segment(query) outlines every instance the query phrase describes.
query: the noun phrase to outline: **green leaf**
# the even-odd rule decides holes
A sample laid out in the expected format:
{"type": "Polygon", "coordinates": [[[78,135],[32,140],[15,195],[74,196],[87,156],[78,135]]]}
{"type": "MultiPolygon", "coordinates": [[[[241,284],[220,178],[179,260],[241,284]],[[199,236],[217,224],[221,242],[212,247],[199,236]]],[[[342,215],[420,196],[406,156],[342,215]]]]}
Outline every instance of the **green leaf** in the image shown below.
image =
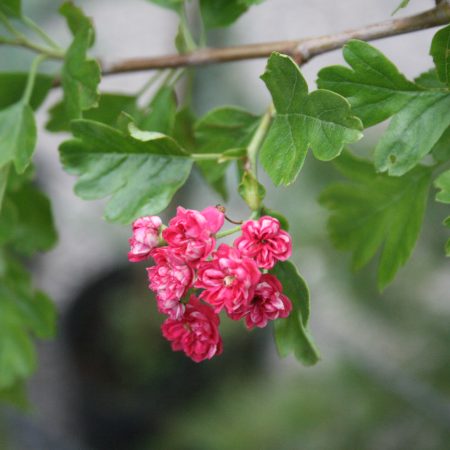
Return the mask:
{"type": "Polygon", "coordinates": [[[436,92],[417,97],[393,117],[387,130],[382,136],[376,146],[374,153],[374,161],[378,171],[388,171],[389,175],[401,176],[417,165],[425,155],[431,151],[450,124],[450,94],[436,92]]]}
{"type": "Polygon", "coordinates": [[[299,273],[293,263],[287,261],[285,262],[279,262],[270,272],[280,280],[283,287],[283,293],[291,300],[293,307],[291,314],[286,319],[279,319],[275,321],[275,338],[278,351],[280,356],[284,357],[293,352],[298,360],[307,365],[312,365],[318,362],[320,358],[319,353],[307,329],[309,314],[309,292],[306,283],[299,273]]]}
{"type": "Polygon", "coordinates": [[[434,159],[438,162],[444,162],[450,159],[450,126],[442,135],[433,147],[431,151],[434,159]]]}
{"type": "Polygon", "coordinates": [[[31,333],[39,337],[49,337],[54,334],[55,320],[55,310],[48,298],[39,292],[34,292],[31,286],[30,276],[18,262],[9,258],[5,258],[0,279],[0,390],[11,388],[19,382],[27,377],[34,371],[36,364],[36,356],[34,347],[31,340],[31,333]]]}
{"type": "Polygon", "coordinates": [[[196,148],[196,140],[194,132],[194,125],[196,121],[196,118],[192,111],[187,107],[182,107],[175,115],[175,119],[173,129],[171,136],[179,143],[190,152],[193,152],[196,148]]]}
{"type": "Polygon", "coordinates": [[[450,87],[450,25],[448,25],[440,30],[433,36],[430,52],[436,67],[436,70],[440,80],[448,86],[446,87],[450,87]]]}
{"type": "Polygon", "coordinates": [[[23,173],[29,164],[35,147],[37,135],[35,120],[33,112],[30,106],[22,100],[0,111],[0,168],[12,161],[18,173],[23,173]]]}
{"type": "MultiPolygon", "coordinates": [[[[0,73],[0,109],[3,109],[16,103],[21,100],[27,83],[28,75],[27,73],[2,72],[4,73],[0,73]]],[[[46,97],[52,86],[52,77],[45,75],[37,74],[34,85],[30,101],[30,105],[34,111],[40,106],[46,97]]]]}
{"type": "Polygon", "coordinates": [[[166,208],[176,191],[183,185],[190,173],[192,162],[185,151],[170,137],[157,133],[146,134],[144,141],[125,134],[106,125],[86,120],[80,120],[72,122],[72,132],[77,139],[64,142],[60,148],[61,160],[67,172],[81,176],[75,187],[76,194],[85,199],[93,199],[111,196],[105,208],[105,216],[106,220],[128,223],[140,216],[156,214],[166,208]]]}
{"type": "Polygon", "coordinates": [[[54,246],[57,240],[57,233],[54,226],[50,203],[47,197],[30,183],[27,183],[15,191],[8,192],[5,197],[5,207],[0,214],[0,242],[8,242],[17,251],[24,254],[29,255],[37,251],[44,251],[48,250],[54,246]]]}
{"type": "Polygon", "coordinates": [[[266,192],[264,186],[259,183],[252,173],[245,171],[241,181],[238,187],[239,194],[247,204],[251,210],[256,211],[260,208],[264,199],[266,192]]]}
{"type": "Polygon", "coordinates": [[[448,170],[439,175],[439,176],[434,182],[435,187],[441,191],[436,194],[436,201],[444,203],[450,203],[450,170],[448,170]]]}
{"type": "Polygon", "coordinates": [[[421,87],[427,89],[443,89],[446,87],[444,83],[439,80],[436,69],[433,68],[425,72],[424,72],[414,79],[414,82],[421,87]]]}
{"type": "Polygon", "coordinates": [[[426,90],[407,80],[383,54],[365,42],[359,41],[351,41],[344,48],[344,57],[353,69],[337,66],[326,68],[319,72],[319,86],[331,89],[347,97],[351,104],[353,112],[361,118],[366,126],[371,126],[393,116],[390,124],[375,148],[375,167],[380,171],[388,171],[390,175],[401,176],[417,165],[425,155],[429,153],[450,124],[450,93],[434,89],[426,90]]]}
{"type": "Polygon", "coordinates": [[[410,0],[402,0],[400,4],[397,7],[392,13],[392,15],[396,14],[400,9],[404,8],[408,5],[410,0]]]}
{"type": "Polygon", "coordinates": [[[0,0],[0,11],[8,16],[15,18],[20,18],[22,15],[21,4],[21,0],[0,0]]]}
{"type": "MultiPolygon", "coordinates": [[[[197,143],[196,153],[224,153],[229,150],[237,148],[243,148],[248,145],[260,121],[259,117],[249,113],[243,109],[231,106],[225,106],[210,111],[197,122],[195,126],[195,135],[197,143]]],[[[227,192],[225,184],[225,174],[229,166],[229,162],[223,162],[219,164],[213,161],[199,161],[197,164],[207,182],[225,199],[227,198],[227,192]]]]}
{"type": "Polygon", "coordinates": [[[338,94],[325,90],[318,90],[308,94],[308,87],[296,63],[289,56],[273,53],[269,59],[265,72],[261,77],[270,91],[277,112],[261,150],[260,155],[261,163],[276,185],[284,184],[289,185],[295,180],[303,165],[307,152],[310,147],[317,159],[325,161],[331,160],[340,154],[345,144],[357,141],[362,137],[362,125],[359,119],[351,115],[350,106],[346,100],[338,94]]]}
{"type": "Polygon", "coordinates": [[[360,118],[366,127],[372,126],[385,120],[403,108],[413,99],[423,91],[413,83],[407,80],[405,76],[399,72],[395,65],[378,50],[365,42],[357,40],[351,40],[343,48],[343,55],[345,60],[352,68],[337,65],[324,68],[319,72],[317,83],[319,87],[339,93],[348,99],[352,107],[352,112],[360,118]]]}
{"type": "Polygon", "coordinates": [[[261,3],[262,0],[200,0],[200,8],[204,24],[206,28],[211,28],[228,26],[238,19],[241,15],[247,11],[249,7],[255,4],[261,3]]]}
{"type": "Polygon", "coordinates": [[[150,103],[148,112],[145,115],[138,123],[140,128],[144,130],[154,131],[166,134],[170,136],[172,135],[174,127],[177,108],[177,101],[175,92],[173,88],[166,86],[162,86],[157,92],[150,103]]]}
{"type": "MultiPolygon", "coordinates": [[[[136,97],[122,94],[106,93],[102,93],[99,98],[98,106],[88,110],[83,113],[83,118],[113,126],[116,126],[121,113],[125,112],[133,116],[137,113],[136,97]]],[[[57,132],[70,131],[70,119],[66,113],[64,104],[60,102],[52,107],[49,111],[50,118],[46,125],[46,129],[53,132],[57,132]]]]}
{"type": "Polygon", "coordinates": [[[185,0],[147,0],[159,6],[179,12],[183,5],[184,1],[185,0]]]}
{"type": "Polygon", "coordinates": [[[83,11],[71,2],[66,2],[62,4],[59,10],[60,14],[66,18],[67,24],[73,36],[75,36],[80,32],[85,29],[92,29],[90,46],[94,45],[95,39],[95,34],[92,20],[83,13],[83,11]]]}
{"type": "Polygon", "coordinates": [[[402,177],[390,177],[384,174],[377,174],[370,162],[355,157],[345,152],[335,163],[338,170],[348,178],[349,183],[338,183],[330,186],[320,195],[320,203],[332,211],[328,224],[331,239],[336,247],[353,253],[353,269],[358,269],[366,265],[381,247],[381,253],[378,269],[378,285],[381,290],[393,280],[398,269],[407,262],[418,238],[423,220],[431,179],[431,169],[420,165],[402,177]]]}
{"type": "MultiPolygon", "coordinates": [[[[91,23],[87,18],[83,21],[78,17],[75,26],[73,18],[70,14],[67,19],[69,26],[76,27],[76,33],[73,41],[66,53],[61,74],[61,80],[64,93],[64,101],[67,117],[74,119],[82,117],[82,112],[98,105],[98,85],[100,81],[101,75],[100,67],[98,62],[87,57],[87,51],[93,42],[94,32],[91,23]]],[[[62,8],[64,14],[64,4],[62,8]]]]}

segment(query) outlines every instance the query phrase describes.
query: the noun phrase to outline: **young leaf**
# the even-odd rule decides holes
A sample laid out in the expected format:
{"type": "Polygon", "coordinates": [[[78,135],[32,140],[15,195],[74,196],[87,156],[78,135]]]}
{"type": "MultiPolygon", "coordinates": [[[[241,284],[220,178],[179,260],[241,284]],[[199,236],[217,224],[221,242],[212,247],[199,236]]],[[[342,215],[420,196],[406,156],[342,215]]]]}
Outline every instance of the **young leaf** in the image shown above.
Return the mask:
{"type": "MultiPolygon", "coordinates": [[[[5,73],[0,73],[0,109],[3,109],[20,101],[24,92],[28,77],[28,73],[3,72],[5,73]]],[[[36,76],[32,93],[29,103],[33,110],[36,110],[42,103],[45,99],[52,86],[52,78],[49,76],[41,74],[37,74],[36,76]]]]}
{"type": "Polygon", "coordinates": [[[75,36],[84,29],[88,28],[92,29],[90,46],[94,45],[95,39],[95,33],[92,22],[90,18],[84,15],[83,11],[71,2],[66,2],[61,5],[59,12],[66,18],[67,24],[73,36],[75,36]]]}
{"type": "Polygon", "coordinates": [[[408,5],[410,0],[402,0],[400,4],[397,7],[392,13],[392,15],[396,14],[400,9],[404,8],[408,5]]]}
{"type": "MultiPolygon", "coordinates": [[[[242,109],[231,106],[227,106],[212,110],[200,119],[195,125],[195,135],[198,146],[195,152],[202,153],[223,153],[231,149],[247,147],[258,125],[260,118],[242,109]]],[[[197,163],[204,177],[207,181],[223,198],[227,199],[227,192],[225,184],[225,173],[230,164],[227,162],[220,163],[207,161],[201,161],[197,163]]]]}
{"type": "Polygon", "coordinates": [[[431,46],[430,53],[433,58],[436,68],[439,79],[449,87],[450,87],[450,25],[448,25],[436,33],[433,38],[431,46]]]}
{"type": "Polygon", "coordinates": [[[377,174],[370,162],[355,157],[349,153],[344,153],[335,163],[338,170],[349,179],[349,183],[338,183],[330,186],[320,195],[320,203],[332,211],[328,224],[329,232],[334,245],[339,249],[353,252],[353,269],[359,269],[371,260],[380,247],[381,255],[378,268],[378,285],[381,290],[393,280],[397,271],[409,258],[419,235],[424,215],[431,178],[431,169],[420,165],[402,177],[392,177],[382,174],[377,174]]]}
{"type": "Polygon", "coordinates": [[[434,90],[427,90],[407,80],[383,54],[365,42],[359,41],[350,41],[344,48],[344,57],[353,69],[335,65],[319,71],[319,86],[331,89],[347,97],[351,104],[353,112],[360,117],[366,126],[371,126],[393,116],[391,123],[375,148],[375,165],[378,171],[387,171],[392,175],[400,176],[412,169],[424,156],[428,154],[450,124],[450,114],[446,114],[450,107],[450,93],[434,90]]]}
{"type": "Polygon", "coordinates": [[[436,201],[444,203],[450,203],[450,170],[448,170],[439,175],[439,176],[434,182],[435,187],[441,191],[436,194],[436,201]]]}
{"type": "Polygon", "coordinates": [[[293,263],[288,261],[284,262],[278,262],[270,272],[280,280],[283,287],[283,292],[291,301],[293,305],[293,309],[288,318],[275,320],[275,338],[278,351],[280,356],[284,357],[293,352],[298,360],[307,365],[312,365],[318,362],[320,358],[319,354],[307,330],[307,326],[309,317],[309,292],[306,284],[293,263]]]}
{"type": "Polygon", "coordinates": [[[0,11],[8,16],[15,18],[19,18],[22,16],[21,5],[21,0],[0,0],[0,11]]]}
{"type": "Polygon", "coordinates": [[[33,112],[30,106],[22,100],[0,111],[0,145],[1,149],[0,156],[0,168],[12,161],[18,173],[23,173],[29,164],[35,147],[37,134],[35,121],[33,112]]]}
{"type": "Polygon", "coordinates": [[[349,103],[338,94],[325,90],[320,89],[309,94],[307,85],[296,63],[289,56],[273,53],[269,59],[265,73],[261,77],[270,91],[277,113],[262,147],[260,157],[263,166],[276,185],[285,184],[291,184],[296,178],[304,162],[309,146],[317,159],[327,161],[332,159],[340,154],[345,144],[357,141],[362,137],[362,125],[359,119],[351,114],[349,103]]]}
{"type": "MultiPolygon", "coordinates": [[[[136,97],[124,94],[102,93],[99,98],[97,106],[84,112],[82,118],[103,123],[107,125],[116,126],[120,115],[123,111],[134,117],[137,113],[136,97]]],[[[46,125],[46,129],[53,132],[59,132],[70,131],[70,118],[67,116],[64,104],[60,101],[49,110],[49,120],[46,125]]]]}
{"type": "Polygon", "coordinates": [[[241,182],[238,187],[239,194],[247,204],[251,210],[256,211],[261,207],[264,198],[266,193],[264,186],[259,183],[252,173],[246,171],[243,176],[241,182]]]}
{"type": "Polygon", "coordinates": [[[192,163],[185,151],[170,137],[157,133],[147,134],[145,141],[124,134],[106,125],[86,120],[80,120],[72,122],[72,132],[77,139],[64,142],[60,147],[61,161],[68,172],[81,176],[75,187],[76,194],[85,199],[93,199],[111,196],[105,208],[105,216],[106,220],[128,223],[140,216],[156,214],[166,208],[174,194],[184,183],[189,175],[192,163]]]}
{"type": "Polygon", "coordinates": [[[200,8],[204,24],[206,28],[211,28],[228,26],[235,21],[253,5],[261,2],[264,0],[200,0],[200,8]]]}
{"type": "MultiPolygon", "coordinates": [[[[67,17],[69,27],[73,27],[76,32],[74,39],[65,56],[61,75],[61,79],[64,92],[64,102],[67,116],[71,119],[81,118],[82,111],[90,109],[98,104],[98,86],[101,77],[99,64],[94,60],[88,59],[87,52],[93,41],[94,31],[89,19],[82,20],[78,16],[75,26],[72,15],[67,17]]],[[[65,3],[61,9],[62,14],[66,13],[65,3]]]]}

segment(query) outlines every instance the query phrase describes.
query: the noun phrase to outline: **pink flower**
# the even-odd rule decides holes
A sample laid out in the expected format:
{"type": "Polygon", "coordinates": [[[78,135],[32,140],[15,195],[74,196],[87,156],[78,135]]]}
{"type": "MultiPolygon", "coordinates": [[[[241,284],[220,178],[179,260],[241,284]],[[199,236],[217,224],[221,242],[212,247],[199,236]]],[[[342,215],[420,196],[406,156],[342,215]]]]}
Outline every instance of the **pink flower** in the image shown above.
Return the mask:
{"type": "Polygon", "coordinates": [[[274,276],[269,274],[263,274],[260,281],[256,287],[254,296],[245,312],[239,317],[233,317],[233,319],[244,317],[248,329],[252,329],[256,326],[262,328],[266,326],[269,320],[274,320],[278,318],[284,318],[288,316],[292,309],[292,304],[288,297],[282,294],[282,286],[278,279],[274,276]]]}
{"type": "Polygon", "coordinates": [[[200,297],[213,306],[216,313],[220,312],[224,308],[230,314],[248,304],[252,298],[254,293],[255,287],[259,280],[261,275],[254,261],[251,259],[241,255],[238,250],[225,244],[221,244],[213,256],[213,260],[202,262],[198,269],[198,277],[194,287],[202,288],[206,289],[201,293],[200,297]]]}
{"type": "Polygon", "coordinates": [[[163,231],[162,235],[172,249],[189,264],[194,265],[203,260],[211,253],[215,246],[215,242],[214,234],[222,227],[224,220],[224,214],[214,207],[209,207],[200,212],[195,210],[188,210],[178,206],[176,216],[170,220],[168,228],[163,231]]]}
{"type": "Polygon", "coordinates": [[[133,236],[129,239],[130,247],[130,251],[128,254],[128,258],[130,262],[139,262],[149,258],[151,251],[158,245],[159,237],[159,230],[162,224],[161,219],[156,216],[146,216],[138,219],[132,223],[133,236]]]}
{"type": "Polygon", "coordinates": [[[269,216],[264,216],[257,220],[250,220],[244,223],[242,227],[242,235],[235,240],[234,245],[242,254],[255,260],[258,267],[266,269],[272,268],[278,260],[285,261],[291,256],[292,250],[292,244],[290,235],[285,231],[280,228],[280,224],[278,220],[269,216]]]}
{"type": "Polygon", "coordinates": [[[171,251],[169,247],[161,247],[153,250],[152,255],[157,264],[147,269],[149,279],[150,283],[149,288],[156,293],[156,297],[159,311],[175,319],[181,317],[184,311],[184,305],[179,301],[187,292],[191,286],[193,281],[193,269],[187,265],[183,260],[171,251]]]}
{"type": "Polygon", "coordinates": [[[171,346],[174,351],[182,351],[195,362],[200,362],[206,359],[210,359],[214,356],[222,353],[222,340],[220,336],[218,327],[220,322],[219,318],[208,305],[202,304],[193,294],[186,306],[185,312],[179,320],[175,320],[171,318],[166,319],[161,328],[163,336],[171,342],[171,346]]]}

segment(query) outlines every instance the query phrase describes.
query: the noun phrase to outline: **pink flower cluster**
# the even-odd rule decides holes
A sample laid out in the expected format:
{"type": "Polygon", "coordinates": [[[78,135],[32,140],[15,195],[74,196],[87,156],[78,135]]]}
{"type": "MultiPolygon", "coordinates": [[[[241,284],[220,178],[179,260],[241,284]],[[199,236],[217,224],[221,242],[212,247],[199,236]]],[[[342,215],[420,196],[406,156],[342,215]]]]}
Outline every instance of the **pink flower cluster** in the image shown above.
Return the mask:
{"type": "Polygon", "coordinates": [[[221,243],[216,250],[216,236],[224,223],[224,213],[220,208],[208,207],[202,211],[190,210],[178,207],[176,216],[171,219],[167,227],[163,226],[160,218],[154,216],[142,217],[133,223],[133,235],[130,239],[130,250],[128,257],[131,262],[142,261],[152,257],[155,264],[147,269],[151,290],[155,293],[159,311],[168,316],[162,326],[163,336],[170,341],[173,351],[182,351],[197,363],[222,353],[222,341],[219,331],[219,314],[223,309],[232,320],[243,320],[247,328],[265,327],[269,321],[287,317],[292,309],[291,301],[283,294],[280,281],[273,275],[266,272],[278,262],[286,260],[291,256],[292,246],[290,235],[282,229],[278,220],[269,216],[247,221],[242,226],[242,233],[235,241],[233,247],[221,243]]]}

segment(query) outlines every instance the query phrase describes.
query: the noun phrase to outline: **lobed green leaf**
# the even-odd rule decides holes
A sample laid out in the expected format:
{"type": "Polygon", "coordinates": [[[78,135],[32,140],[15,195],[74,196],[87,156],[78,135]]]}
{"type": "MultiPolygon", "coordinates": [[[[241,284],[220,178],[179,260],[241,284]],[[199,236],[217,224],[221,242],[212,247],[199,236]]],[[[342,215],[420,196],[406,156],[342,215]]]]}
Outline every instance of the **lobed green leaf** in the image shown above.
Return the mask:
{"type": "Polygon", "coordinates": [[[401,177],[392,177],[382,174],[377,174],[370,162],[357,158],[349,153],[344,153],[335,163],[338,170],[348,178],[349,183],[338,183],[330,186],[320,195],[320,203],[332,211],[328,224],[329,232],[334,245],[339,249],[353,252],[353,268],[358,269],[367,264],[374,256],[380,248],[381,254],[378,267],[378,285],[381,290],[393,280],[400,267],[404,265],[409,258],[419,235],[424,216],[431,179],[431,169],[423,166],[418,167],[401,177]]]}
{"type": "Polygon", "coordinates": [[[430,152],[450,125],[450,116],[448,112],[450,105],[450,92],[440,89],[431,72],[418,78],[420,86],[407,80],[383,54],[365,42],[353,40],[344,46],[344,58],[351,67],[334,66],[323,69],[319,72],[318,85],[335,91],[345,96],[351,102],[353,112],[360,117],[366,127],[373,125],[393,116],[390,124],[375,148],[375,168],[380,171],[388,171],[390,175],[401,176],[417,165],[425,155],[430,152]]]}
{"type": "Polygon", "coordinates": [[[289,56],[273,53],[269,59],[265,73],[261,76],[270,92],[277,112],[260,152],[261,163],[275,184],[290,184],[295,180],[303,165],[308,149],[311,148],[315,157],[320,160],[327,161],[332,159],[339,155],[346,144],[359,140],[362,136],[362,125],[359,119],[351,114],[350,105],[344,98],[333,92],[321,89],[308,94],[307,85],[297,65],[289,56]]]}
{"type": "Polygon", "coordinates": [[[133,131],[134,137],[123,133],[106,125],[86,120],[72,121],[72,131],[76,139],[63,143],[60,148],[61,159],[64,167],[68,172],[81,176],[75,187],[76,194],[85,199],[93,199],[111,196],[105,208],[105,216],[106,220],[128,223],[140,216],[156,214],[166,208],[176,191],[183,185],[190,173],[192,162],[188,154],[171,138],[160,133],[140,132],[133,131]]]}

